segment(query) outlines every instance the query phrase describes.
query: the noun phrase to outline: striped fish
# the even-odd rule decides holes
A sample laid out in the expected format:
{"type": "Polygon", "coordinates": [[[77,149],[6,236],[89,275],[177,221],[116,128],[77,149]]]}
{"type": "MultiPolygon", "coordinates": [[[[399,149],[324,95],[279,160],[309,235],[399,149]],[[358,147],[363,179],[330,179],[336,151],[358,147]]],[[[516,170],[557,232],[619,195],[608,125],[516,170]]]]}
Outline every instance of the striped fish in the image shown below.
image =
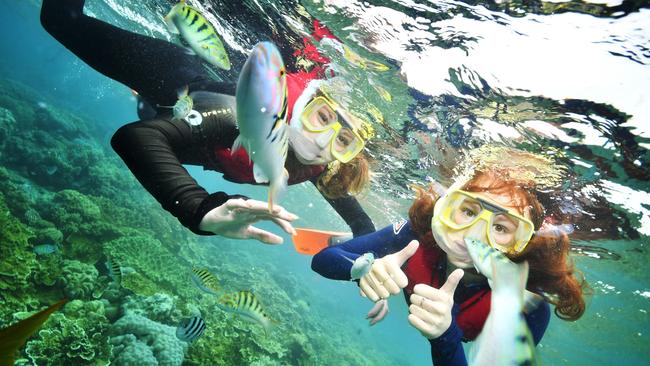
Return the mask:
{"type": "Polygon", "coordinates": [[[529,329],[522,313],[529,267],[527,262],[519,263],[514,263],[499,251],[478,240],[465,238],[468,251],[477,270],[488,278],[492,289],[490,311],[482,331],[469,353],[469,365],[475,366],[500,365],[508,366],[523,365],[536,365],[535,346],[529,329]]]}
{"type": "Polygon", "coordinates": [[[207,293],[216,295],[220,289],[219,284],[217,277],[213,275],[210,271],[204,268],[192,268],[192,281],[196,284],[198,288],[207,293]]]}
{"type": "Polygon", "coordinates": [[[188,93],[188,86],[183,87],[178,93],[178,100],[173,107],[173,120],[186,120],[187,116],[189,115],[193,108],[193,101],[192,97],[188,93]]]}
{"type": "Polygon", "coordinates": [[[287,112],[287,91],[286,74],[282,58],[276,46],[269,42],[261,42],[254,47],[239,76],[236,91],[237,122],[240,134],[235,141],[231,150],[233,153],[242,146],[254,164],[252,169],[256,183],[269,183],[269,210],[271,212],[274,198],[286,189],[288,174],[284,166],[288,150],[288,126],[286,122],[287,112]]]}
{"type": "Polygon", "coordinates": [[[261,325],[266,332],[276,321],[270,318],[265,312],[261,304],[255,295],[249,291],[240,291],[222,295],[218,301],[218,305],[222,310],[235,313],[240,315],[245,319],[261,325]]]}
{"type": "Polygon", "coordinates": [[[194,316],[184,320],[177,326],[176,333],[177,338],[183,341],[190,343],[194,341],[202,335],[206,328],[206,324],[203,318],[199,316],[194,316]]]}
{"type": "Polygon", "coordinates": [[[181,0],[178,4],[176,4],[164,18],[166,24],[170,32],[174,34],[179,34],[189,45],[192,51],[208,63],[225,70],[229,70],[231,66],[226,50],[214,27],[210,23],[197,9],[186,5],[185,0],[181,0]]]}
{"type": "Polygon", "coordinates": [[[111,277],[117,284],[121,283],[122,273],[122,268],[119,262],[113,258],[109,257],[105,264],[108,270],[110,278],[111,277]]]}

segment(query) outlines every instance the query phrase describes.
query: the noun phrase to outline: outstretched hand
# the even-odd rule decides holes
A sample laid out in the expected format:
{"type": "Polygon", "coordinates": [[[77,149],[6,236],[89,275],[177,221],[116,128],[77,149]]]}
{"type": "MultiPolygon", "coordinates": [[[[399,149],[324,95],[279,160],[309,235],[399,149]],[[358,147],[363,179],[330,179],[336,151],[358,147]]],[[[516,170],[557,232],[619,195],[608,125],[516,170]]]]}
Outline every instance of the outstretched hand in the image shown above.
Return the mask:
{"type": "Polygon", "coordinates": [[[238,239],[255,239],[267,244],[281,244],[283,241],[282,237],[256,227],[251,224],[263,220],[268,220],[272,221],[290,235],[295,235],[295,231],[291,223],[299,217],[289,212],[280,206],[274,204],[272,212],[269,212],[267,202],[254,200],[234,199],[230,199],[220,206],[213,209],[204,216],[199,225],[199,229],[205,231],[212,232],[218,235],[238,239]]]}
{"type": "Polygon", "coordinates": [[[369,272],[361,278],[359,285],[363,296],[370,298],[374,303],[382,299],[386,299],[391,295],[399,294],[400,290],[408,285],[408,278],[401,268],[405,261],[409,259],[416,251],[419,245],[418,240],[413,240],[404,248],[400,251],[375,260],[369,272]]]}
{"type": "Polygon", "coordinates": [[[410,324],[421,332],[420,333],[429,339],[434,339],[439,337],[450,327],[452,319],[452,310],[454,303],[453,295],[458,285],[464,274],[463,269],[457,269],[451,273],[443,286],[439,289],[423,284],[417,284],[414,288],[414,292],[410,297],[409,315],[408,318],[410,324]]]}

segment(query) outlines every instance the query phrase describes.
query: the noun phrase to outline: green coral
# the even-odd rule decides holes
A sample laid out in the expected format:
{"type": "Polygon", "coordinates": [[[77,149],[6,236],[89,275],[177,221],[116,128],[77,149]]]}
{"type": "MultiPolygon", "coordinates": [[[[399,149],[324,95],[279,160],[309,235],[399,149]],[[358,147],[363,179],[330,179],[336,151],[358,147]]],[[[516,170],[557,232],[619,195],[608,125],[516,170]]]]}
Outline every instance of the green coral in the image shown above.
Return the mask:
{"type": "Polygon", "coordinates": [[[104,303],[100,301],[92,301],[86,302],[75,300],[66,305],[62,313],[54,313],[44,328],[38,332],[38,336],[28,342],[24,350],[34,364],[39,365],[43,364],[54,365],[107,365],[111,349],[107,337],[108,321],[104,314],[104,303]]]}
{"type": "Polygon", "coordinates": [[[132,267],[136,273],[125,275],[122,282],[123,286],[129,288],[131,279],[140,277],[136,284],[150,284],[156,288],[131,288],[134,292],[144,295],[150,295],[157,292],[166,291],[170,293],[183,293],[190,282],[189,272],[191,268],[190,263],[184,263],[158,240],[149,235],[139,234],[138,235],[126,236],[105,243],[104,248],[105,254],[115,259],[123,266],[132,267]]]}
{"type": "Polygon", "coordinates": [[[85,299],[98,298],[106,284],[102,284],[98,279],[98,271],[94,266],[75,260],[64,260],[62,275],[60,279],[60,284],[66,296],[72,299],[85,299]]]}
{"type": "Polygon", "coordinates": [[[32,271],[36,266],[35,254],[30,250],[29,239],[33,236],[32,231],[12,215],[5,203],[4,196],[0,194],[0,239],[2,243],[0,247],[0,297],[5,299],[13,293],[29,287],[28,278],[32,271]]]}
{"type": "Polygon", "coordinates": [[[43,258],[39,259],[38,266],[33,275],[33,282],[38,285],[43,285],[48,287],[53,286],[60,280],[63,275],[63,265],[64,261],[61,256],[56,254],[46,256],[43,258]]]}

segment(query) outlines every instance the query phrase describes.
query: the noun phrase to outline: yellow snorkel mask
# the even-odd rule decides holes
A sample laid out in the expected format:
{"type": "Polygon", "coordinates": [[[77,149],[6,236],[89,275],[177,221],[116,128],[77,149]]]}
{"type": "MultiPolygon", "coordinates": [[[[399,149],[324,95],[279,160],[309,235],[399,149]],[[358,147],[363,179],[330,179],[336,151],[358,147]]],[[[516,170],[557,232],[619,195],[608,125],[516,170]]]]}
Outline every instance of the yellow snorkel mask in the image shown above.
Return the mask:
{"type": "Polygon", "coordinates": [[[503,207],[494,202],[474,193],[465,191],[452,187],[435,204],[432,222],[432,230],[437,240],[443,240],[449,230],[463,230],[473,226],[481,220],[485,223],[485,236],[489,245],[506,254],[518,254],[523,252],[534,233],[534,224],[528,219],[518,213],[503,207]]]}
{"type": "Polygon", "coordinates": [[[305,107],[300,119],[305,130],[319,135],[316,141],[323,148],[328,147],[333,157],[342,163],[347,163],[360,153],[365,146],[366,141],[374,135],[374,130],[369,122],[347,111],[325,95],[320,95],[309,102],[305,107]]]}

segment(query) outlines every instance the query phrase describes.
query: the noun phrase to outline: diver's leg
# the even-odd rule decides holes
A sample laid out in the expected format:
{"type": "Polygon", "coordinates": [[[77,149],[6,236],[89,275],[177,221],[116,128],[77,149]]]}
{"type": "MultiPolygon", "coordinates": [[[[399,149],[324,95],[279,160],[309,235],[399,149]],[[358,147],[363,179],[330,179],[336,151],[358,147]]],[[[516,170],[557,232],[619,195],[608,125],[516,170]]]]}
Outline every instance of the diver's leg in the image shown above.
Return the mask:
{"type": "Polygon", "coordinates": [[[84,0],[43,0],[41,12],[41,23],[46,31],[87,64],[104,75],[122,83],[136,91],[152,104],[173,105],[177,98],[177,90],[195,80],[208,78],[199,59],[186,53],[183,48],[168,42],[126,31],[83,14],[84,0]]]}

